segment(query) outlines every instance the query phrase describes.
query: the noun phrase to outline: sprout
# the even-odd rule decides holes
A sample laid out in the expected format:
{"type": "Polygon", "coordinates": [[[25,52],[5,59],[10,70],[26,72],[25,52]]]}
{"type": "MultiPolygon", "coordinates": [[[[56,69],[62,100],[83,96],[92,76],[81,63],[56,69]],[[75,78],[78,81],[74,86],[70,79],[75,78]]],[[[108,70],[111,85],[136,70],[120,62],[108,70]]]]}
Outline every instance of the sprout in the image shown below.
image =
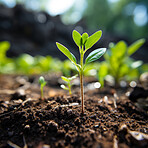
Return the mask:
{"type": "Polygon", "coordinates": [[[101,30],[100,30],[96,32],[92,35],[90,36],[86,33],[81,34],[75,30],[74,30],[72,34],[74,42],[75,42],[79,49],[80,57],[80,64],[78,64],[75,57],[66,47],[61,44],[57,42],[56,43],[57,46],[62,53],[66,55],[69,59],[76,67],[78,71],[80,78],[80,90],[81,100],[82,114],[84,114],[84,96],[83,83],[83,79],[84,69],[86,66],[88,64],[98,59],[105,53],[106,49],[107,48],[100,48],[93,51],[86,57],[85,62],[84,61],[84,55],[88,49],[89,49],[101,38],[102,32],[101,30]]]}
{"type": "Polygon", "coordinates": [[[70,95],[72,94],[71,89],[71,88],[73,84],[71,81],[75,79],[77,76],[76,74],[75,76],[69,77],[70,78],[63,76],[61,76],[62,80],[66,83],[67,86],[66,86],[62,84],[61,87],[62,88],[69,91],[69,95],[70,95]]]}
{"type": "Polygon", "coordinates": [[[112,84],[116,86],[115,87],[119,86],[121,80],[123,80],[123,78],[129,81],[130,80],[132,80],[140,76],[141,70],[140,66],[142,66],[143,62],[141,61],[134,61],[131,57],[132,53],[133,54],[144,44],[145,40],[146,39],[139,39],[129,46],[127,46],[126,42],[122,41],[119,41],[119,42],[115,44],[111,43],[109,45],[109,49],[104,55],[105,61],[103,61],[100,65],[100,69],[98,73],[98,78],[103,88],[104,84],[104,80],[106,80],[113,83],[112,84]],[[108,76],[112,76],[113,80],[113,82],[108,79],[108,76]]]}
{"type": "Polygon", "coordinates": [[[41,92],[41,99],[44,100],[43,89],[43,88],[46,84],[48,82],[45,81],[43,76],[40,76],[39,80],[41,92]]]}

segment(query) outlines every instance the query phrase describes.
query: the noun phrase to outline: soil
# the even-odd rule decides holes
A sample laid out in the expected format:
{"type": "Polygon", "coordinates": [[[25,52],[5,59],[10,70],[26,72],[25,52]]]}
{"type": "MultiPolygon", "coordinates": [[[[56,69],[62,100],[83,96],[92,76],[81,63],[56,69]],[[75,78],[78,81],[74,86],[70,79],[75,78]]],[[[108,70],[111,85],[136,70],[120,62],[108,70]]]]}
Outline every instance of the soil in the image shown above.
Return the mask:
{"type": "MultiPolygon", "coordinates": [[[[122,89],[117,89],[115,90],[109,87],[100,90],[100,89],[90,87],[93,82],[85,84],[85,113],[81,115],[81,102],[79,92],[79,86],[75,86],[73,89],[73,95],[70,96],[66,91],[60,89],[58,80],[59,76],[53,74],[53,76],[46,75],[45,77],[48,83],[44,90],[45,100],[40,100],[40,91],[38,83],[38,76],[26,76],[0,75],[0,147],[4,147],[4,148],[12,146],[12,143],[21,147],[22,147],[26,144],[28,147],[43,148],[41,147],[52,148],[58,147],[60,148],[65,147],[70,148],[74,147],[101,148],[148,148],[148,113],[142,108],[137,107],[135,103],[130,100],[127,96],[127,92],[134,91],[130,88],[122,89]]],[[[89,80],[85,79],[88,83],[89,80]]]]}

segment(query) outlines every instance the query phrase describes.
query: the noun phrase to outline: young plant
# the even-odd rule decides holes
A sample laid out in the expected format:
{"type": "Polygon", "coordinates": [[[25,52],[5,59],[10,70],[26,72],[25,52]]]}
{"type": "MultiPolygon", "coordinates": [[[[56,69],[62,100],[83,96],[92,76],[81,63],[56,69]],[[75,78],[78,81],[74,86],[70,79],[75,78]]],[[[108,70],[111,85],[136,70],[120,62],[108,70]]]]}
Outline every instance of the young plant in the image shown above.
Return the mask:
{"type": "Polygon", "coordinates": [[[78,71],[80,78],[80,92],[81,100],[82,114],[84,114],[84,98],[83,81],[83,77],[84,69],[86,66],[88,64],[98,59],[105,53],[106,49],[107,48],[103,48],[97,49],[93,51],[86,57],[85,62],[84,61],[84,55],[88,49],[89,49],[101,38],[102,32],[101,30],[100,30],[96,32],[92,35],[90,36],[86,33],[81,34],[75,30],[74,29],[72,34],[74,42],[75,42],[79,49],[80,57],[80,64],[78,64],[75,57],[66,47],[61,44],[57,42],[56,43],[57,46],[62,53],[66,55],[69,59],[76,67],[78,71]]]}
{"type": "Polygon", "coordinates": [[[127,46],[127,45],[124,41],[120,41],[116,44],[112,43],[109,44],[109,49],[104,56],[105,60],[105,61],[102,62],[100,68],[105,69],[98,72],[98,77],[99,79],[102,83],[103,85],[104,77],[105,79],[106,75],[110,75],[114,78],[115,86],[118,86],[119,83],[122,78],[123,78],[126,80],[137,78],[139,74],[140,76],[138,69],[142,64],[142,61],[134,61],[130,56],[133,54],[144,44],[145,40],[146,39],[140,39],[138,40],[129,46],[127,46]]]}
{"type": "Polygon", "coordinates": [[[43,89],[47,82],[45,81],[43,76],[40,76],[39,80],[41,92],[41,99],[44,100],[43,89]]]}
{"type": "Polygon", "coordinates": [[[73,85],[71,81],[75,79],[77,76],[76,74],[75,76],[69,77],[61,76],[62,80],[66,83],[67,86],[66,86],[62,84],[61,87],[62,88],[69,91],[69,95],[71,95],[72,94],[71,89],[72,85],[73,85]]]}

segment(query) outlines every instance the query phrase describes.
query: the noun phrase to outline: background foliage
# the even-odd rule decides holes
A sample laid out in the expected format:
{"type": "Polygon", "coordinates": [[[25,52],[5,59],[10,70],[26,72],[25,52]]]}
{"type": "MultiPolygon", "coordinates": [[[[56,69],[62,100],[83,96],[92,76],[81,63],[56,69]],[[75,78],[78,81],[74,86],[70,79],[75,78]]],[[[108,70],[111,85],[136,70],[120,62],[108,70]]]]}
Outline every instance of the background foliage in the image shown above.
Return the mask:
{"type": "MultiPolygon", "coordinates": [[[[71,7],[63,13],[59,13],[64,23],[68,23],[70,24],[75,23],[80,20],[84,20],[88,28],[88,29],[92,29],[95,30],[99,28],[104,31],[108,33],[114,34],[118,36],[123,36],[134,41],[140,38],[148,38],[147,36],[148,28],[148,1],[146,0],[82,0],[80,1],[76,0],[72,0],[70,1],[75,1],[71,7]]],[[[2,3],[6,5],[13,6],[16,4],[20,3],[24,5],[29,9],[38,10],[44,10],[50,12],[48,5],[51,0],[43,0],[45,1],[39,0],[10,0],[12,1],[6,0],[0,0],[0,3],[2,3]]],[[[66,2],[65,5],[67,4],[66,2]]]]}
{"type": "Polygon", "coordinates": [[[101,29],[106,31],[107,32],[113,33],[119,36],[120,35],[130,38],[134,40],[144,37],[147,38],[148,26],[148,1],[146,0],[116,0],[113,4],[113,1],[111,4],[111,0],[87,0],[88,5],[83,16],[85,17],[88,27],[95,29],[97,28],[101,28],[101,29]]]}

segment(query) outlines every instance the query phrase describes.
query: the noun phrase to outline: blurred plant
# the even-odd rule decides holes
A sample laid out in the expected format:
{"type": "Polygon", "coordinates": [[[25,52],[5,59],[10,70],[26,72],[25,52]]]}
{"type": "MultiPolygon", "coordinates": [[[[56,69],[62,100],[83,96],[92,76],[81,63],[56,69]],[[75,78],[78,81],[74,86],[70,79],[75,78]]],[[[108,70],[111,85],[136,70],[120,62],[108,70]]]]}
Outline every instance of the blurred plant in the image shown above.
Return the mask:
{"type": "Polygon", "coordinates": [[[68,60],[64,60],[66,61],[63,61],[62,74],[66,76],[66,77],[70,77],[71,75],[75,75],[77,73],[77,69],[76,71],[74,64],[72,64],[72,62],[68,60]]]}
{"type": "Polygon", "coordinates": [[[83,14],[83,18],[85,18],[87,27],[90,29],[97,29],[99,25],[99,27],[104,30],[104,32],[110,33],[111,38],[115,35],[122,37],[122,36],[135,40],[138,38],[143,38],[141,37],[147,38],[148,26],[147,28],[148,5],[148,1],[146,0],[86,0],[87,6],[84,13],[83,14]],[[138,17],[138,16],[140,12],[144,14],[146,14],[140,17],[138,17]],[[104,18],[104,15],[101,14],[106,14],[104,18]]]}
{"type": "Polygon", "coordinates": [[[44,100],[43,89],[47,82],[45,80],[43,76],[40,76],[39,79],[40,86],[41,92],[41,99],[44,100]]]}
{"type": "Polygon", "coordinates": [[[61,85],[61,89],[62,88],[69,91],[69,95],[73,94],[72,93],[71,90],[72,84],[73,86],[72,80],[73,80],[79,75],[74,75],[76,76],[69,77],[61,76],[62,80],[65,82],[66,86],[63,84],[61,85]]]}
{"type": "Polygon", "coordinates": [[[9,49],[10,47],[10,43],[7,41],[4,41],[0,42],[0,73],[10,73],[15,70],[14,64],[12,59],[7,57],[6,54],[6,53],[9,49]]]}
{"type": "Polygon", "coordinates": [[[85,66],[87,67],[84,69],[84,76],[92,76],[96,77],[97,73],[97,72],[99,69],[100,62],[96,62],[98,61],[91,63],[85,66]]]}
{"type": "Polygon", "coordinates": [[[31,73],[31,69],[35,66],[35,62],[34,57],[30,56],[32,55],[27,54],[23,54],[21,55],[17,58],[16,59],[15,61],[16,65],[16,70],[21,73],[21,72],[25,72],[26,74],[30,74],[31,73]]]}
{"type": "MultiPolygon", "coordinates": [[[[74,65],[68,60],[62,61],[56,58],[54,58],[50,56],[41,56],[39,55],[34,57],[28,54],[22,54],[18,57],[14,58],[9,58],[6,56],[6,52],[10,49],[10,43],[7,41],[2,41],[4,42],[0,42],[0,73],[10,73],[29,74],[39,74],[49,72],[59,72],[63,75],[67,76],[75,75],[77,72],[74,65]]],[[[88,64],[84,71],[84,75],[89,75],[94,76],[96,72],[97,66],[98,68],[98,63],[92,63],[88,64]]]]}
{"type": "Polygon", "coordinates": [[[140,72],[139,70],[140,66],[144,63],[141,61],[134,61],[130,56],[133,54],[144,44],[145,40],[146,39],[139,39],[128,47],[126,43],[124,41],[120,41],[116,44],[112,43],[109,44],[110,51],[109,49],[104,56],[105,60],[105,61],[101,63],[99,72],[98,73],[98,78],[102,85],[103,87],[104,85],[104,80],[107,75],[111,75],[114,79],[115,86],[117,86],[118,85],[120,80],[124,78],[125,80],[129,80],[134,79],[138,77],[140,72]]]}
{"type": "Polygon", "coordinates": [[[35,58],[34,56],[35,65],[35,69],[39,69],[40,73],[43,72],[49,72],[47,71],[51,70],[51,65],[53,58],[50,56],[45,56],[47,57],[41,56],[36,56],[35,58]]]}
{"type": "Polygon", "coordinates": [[[61,72],[63,65],[62,61],[58,60],[60,59],[53,58],[50,56],[45,56],[47,57],[42,56],[38,56],[32,57],[31,55],[27,54],[23,54],[18,57],[19,58],[14,59],[14,60],[16,67],[16,71],[20,73],[29,74],[38,74],[48,72],[61,72]]]}
{"type": "Polygon", "coordinates": [[[106,62],[101,62],[100,67],[99,65],[99,70],[97,76],[98,74],[98,78],[101,85],[101,88],[104,87],[104,79],[105,77],[108,73],[108,66],[106,62]]]}
{"type": "Polygon", "coordinates": [[[80,64],[77,64],[76,58],[75,57],[66,47],[61,44],[57,42],[56,43],[57,46],[62,53],[66,55],[69,59],[76,67],[78,71],[80,78],[80,84],[81,100],[82,114],[84,114],[84,98],[83,81],[84,69],[86,66],[88,64],[98,59],[105,53],[106,49],[104,48],[97,49],[91,52],[86,58],[84,64],[84,55],[88,49],[89,49],[101,38],[102,32],[101,30],[98,31],[93,34],[94,35],[88,36],[88,34],[86,33],[81,34],[75,30],[73,30],[72,36],[74,41],[79,48],[80,56],[80,64]]]}

